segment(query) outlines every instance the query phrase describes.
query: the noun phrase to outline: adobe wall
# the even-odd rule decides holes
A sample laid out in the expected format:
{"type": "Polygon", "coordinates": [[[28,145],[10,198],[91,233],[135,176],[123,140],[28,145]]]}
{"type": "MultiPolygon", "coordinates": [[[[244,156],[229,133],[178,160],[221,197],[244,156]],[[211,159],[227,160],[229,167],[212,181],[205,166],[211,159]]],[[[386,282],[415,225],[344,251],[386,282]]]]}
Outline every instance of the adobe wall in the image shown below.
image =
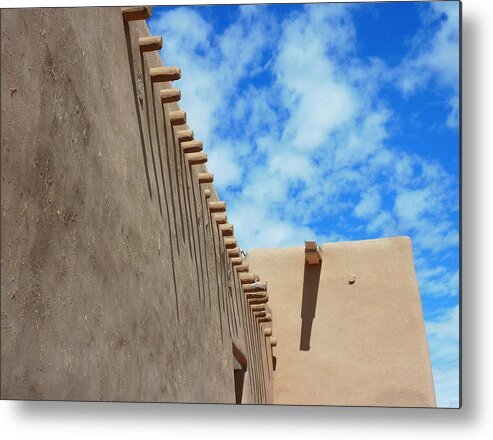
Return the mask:
{"type": "Polygon", "coordinates": [[[197,180],[198,166],[188,167],[169,121],[168,110],[180,108],[175,104],[160,105],[159,91],[163,84],[150,84],[149,67],[163,65],[156,52],[140,55],[138,37],[150,34],[143,20],[125,25],[119,8],[74,8],[64,9],[1,10],[1,276],[1,398],[6,399],[56,399],[191,402],[235,402],[232,343],[246,356],[248,365],[244,385],[243,402],[267,403],[272,399],[268,353],[264,338],[251,316],[236,271],[232,267],[219,232],[209,212],[203,186],[197,180]]]}
{"type": "Polygon", "coordinates": [[[274,353],[277,359],[277,367],[274,376],[274,404],[312,404],[378,406],[435,406],[433,379],[418,286],[415,273],[411,240],[405,236],[386,239],[325,244],[321,246],[323,258],[322,265],[305,265],[304,246],[275,249],[255,249],[248,252],[247,258],[251,270],[268,283],[269,300],[274,320],[273,332],[279,341],[274,353]],[[349,284],[353,275],[355,283],[349,284]]]}

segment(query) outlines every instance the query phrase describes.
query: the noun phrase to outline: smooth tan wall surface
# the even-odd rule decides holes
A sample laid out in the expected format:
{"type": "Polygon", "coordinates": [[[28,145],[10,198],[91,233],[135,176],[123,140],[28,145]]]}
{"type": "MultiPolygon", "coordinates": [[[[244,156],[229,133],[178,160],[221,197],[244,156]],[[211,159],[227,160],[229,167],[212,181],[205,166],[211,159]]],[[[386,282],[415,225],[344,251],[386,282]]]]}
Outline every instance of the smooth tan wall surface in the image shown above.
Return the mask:
{"type": "Polygon", "coordinates": [[[159,89],[170,84],[151,84],[148,68],[163,65],[157,53],[140,54],[137,38],[150,34],[144,21],[123,24],[120,8],[75,8],[1,10],[1,213],[1,397],[11,399],[55,399],[201,402],[235,402],[232,342],[242,351],[248,362],[243,395],[243,402],[269,402],[272,396],[264,340],[249,311],[236,274],[226,254],[222,240],[208,210],[202,188],[197,184],[197,166],[192,170],[186,163],[169,122],[168,110],[178,108],[178,104],[160,105],[159,89]]]}
{"type": "Polygon", "coordinates": [[[268,283],[269,301],[273,313],[274,333],[279,342],[273,353],[277,358],[277,368],[274,374],[274,403],[382,406],[435,406],[434,386],[420,298],[415,273],[411,241],[406,236],[387,239],[324,244],[322,248],[323,260],[321,265],[305,265],[303,246],[277,249],[255,249],[248,252],[250,268],[268,283]],[[353,275],[355,279],[354,285],[348,282],[353,275]]]}

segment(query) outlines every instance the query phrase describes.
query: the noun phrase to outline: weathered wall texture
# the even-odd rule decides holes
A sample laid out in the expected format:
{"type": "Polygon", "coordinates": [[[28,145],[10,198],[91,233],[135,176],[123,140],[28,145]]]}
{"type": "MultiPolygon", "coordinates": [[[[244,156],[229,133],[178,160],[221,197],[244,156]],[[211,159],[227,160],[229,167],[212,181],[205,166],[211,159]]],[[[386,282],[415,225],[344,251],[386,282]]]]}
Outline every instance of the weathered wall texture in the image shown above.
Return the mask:
{"type": "Polygon", "coordinates": [[[279,341],[275,351],[277,362],[274,385],[274,403],[382,406],[435,406],[434,387],[418,286],[415,274],[411,241],[406,236],[387,239],[324,244],[322,248],[323,260],[321,265],[305,265],[304,246],[278,249],[257,249],[247,252],[250,269],[268,283],[269,302],[273,311],[274,331],[279,341]],[[348,282],[354,274],[354,285],[348,282]]]}
{"type": "Polygon", "coordinates": [[[168,110],[178,108],[177,104],[162,106],[158,97],[162,84],[150,84],[149,67],[162,65],[157,53],[140,54],[137,37],[149,34],[144,21],[124,25],[119,8],[78,8],[70,9],[1,10],[1,257],[1,397],[12,399],[55,399],[203,402],[235,402],[232,341],[248,359],[243,402],[268,402],[272,399],[268,351],[257,324],[253,322],[235,270],[231,266],[216,224],[212,222],[203,193],[197,182],[197,168],[186,165],[168,118],[168,110]]]}

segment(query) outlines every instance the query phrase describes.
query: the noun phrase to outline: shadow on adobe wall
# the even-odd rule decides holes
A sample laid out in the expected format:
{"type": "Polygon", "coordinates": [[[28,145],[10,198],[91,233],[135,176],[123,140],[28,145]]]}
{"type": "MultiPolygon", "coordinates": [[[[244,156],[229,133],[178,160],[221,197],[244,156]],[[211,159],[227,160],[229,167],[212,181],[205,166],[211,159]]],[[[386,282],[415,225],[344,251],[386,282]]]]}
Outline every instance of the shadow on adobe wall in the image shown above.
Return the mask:
{"type": "Polygon", "coordinates": [[[134,94],[135,106],[136,113],[138,120],[143,158],[148,187],[149,194],[152,201],[152,193],[150,180],[148,167],[147,163],[147,159],[141,114],[138,103],[137,87],[134,69],[134,61],[132,51],[131,40],[129,26],[126,21],[124,24],[129,66],[134,94]]]}
{"type": "Polygon", "coordinates": [[[305,262],[303,285],[302,303],[301,314],[302,322],[300,340],[300,351],[310,351],[310,343],[312,326],[315,315],[318,293],[322,263],[313,265],[311,265],[305,262]]]}

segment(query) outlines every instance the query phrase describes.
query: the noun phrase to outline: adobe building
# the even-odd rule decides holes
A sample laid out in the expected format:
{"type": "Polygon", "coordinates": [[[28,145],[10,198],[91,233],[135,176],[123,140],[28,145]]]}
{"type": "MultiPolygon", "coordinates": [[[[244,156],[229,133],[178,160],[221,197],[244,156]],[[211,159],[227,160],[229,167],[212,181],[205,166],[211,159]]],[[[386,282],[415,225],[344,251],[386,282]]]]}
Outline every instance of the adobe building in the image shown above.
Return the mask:
{"type": "Polygon", "coordinates": [[[289,404],[368,406],[435,406],[434,386],[419,291],[415,273],[411,241],[407,236],[384,239],[324,244],[318,248],[312,241],[303,246],[273,249],[255,249],[248,252],[249,267],[268,283],[269,304],[273,312],[273,330],[278,340],[275,353],[277,366],[274,377],[274,403],[289,404]]]}
{"type": "Polygon", "coordinates": [[[148,7],[1,10],[1,399],[242,403],[435,406],[433,383],[411,245],[407,238],[325,244],[320,248],[253,249],[244,259],[227,218],[227,206],[214,189],[214,177],[207,169],[207,149],[186,122],[186,112],[180,108],[180,67],[164,65],[157,51],[164,45],[160,36],[150,36],[145,20],[153,13],[148,7]]]}

